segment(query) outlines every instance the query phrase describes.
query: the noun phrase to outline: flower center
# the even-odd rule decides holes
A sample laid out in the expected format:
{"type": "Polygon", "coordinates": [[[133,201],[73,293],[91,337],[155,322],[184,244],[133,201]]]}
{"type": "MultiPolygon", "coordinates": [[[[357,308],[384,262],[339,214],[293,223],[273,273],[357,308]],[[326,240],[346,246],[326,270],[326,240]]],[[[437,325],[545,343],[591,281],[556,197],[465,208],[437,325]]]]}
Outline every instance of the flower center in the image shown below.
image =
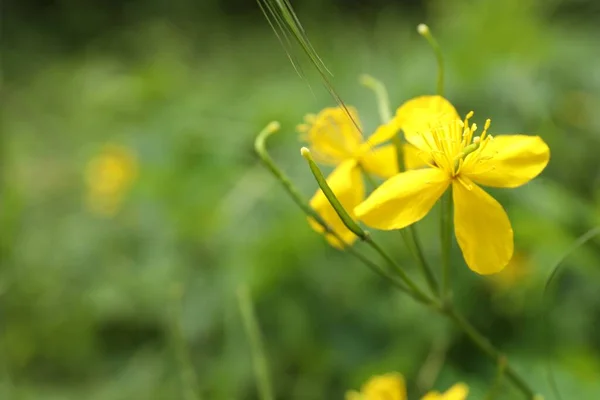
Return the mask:
{"type": "Polygon", "coordinates": [[[487,119],[481,136],[474,136],[478,126],[474,123],[469,126],[469,119],[475,114],[471,111],[466,116],[464,121],[458,119],[444,125],[438,126],[423,134],[422,137],[429,151],[434,166],[443,169],[453,178],[458,176],[464,163],[478,157],[481,152],[493,137],[486,134],[492,121],[487,119]]]}

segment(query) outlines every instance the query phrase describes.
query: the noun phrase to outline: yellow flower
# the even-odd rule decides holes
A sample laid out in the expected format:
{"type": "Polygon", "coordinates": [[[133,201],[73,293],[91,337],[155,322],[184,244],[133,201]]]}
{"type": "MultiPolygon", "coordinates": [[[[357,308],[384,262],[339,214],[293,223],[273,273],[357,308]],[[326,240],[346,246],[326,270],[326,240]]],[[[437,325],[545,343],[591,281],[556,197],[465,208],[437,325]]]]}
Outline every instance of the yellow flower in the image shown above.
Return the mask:
{"type": "Polygon", "coordinates": [[[539,136],[507,135],[494,138],[486,133],[490,123],[488,119],[480,136],[473,135],[477,128],[475,124],[469,126],[470,113],[463,122],[458,118],[453,106],[444,98],[437,96],[425,96],[408,101],[398,109],[396,116],[397,123],[404,131],[406,140],[419,149],[429,168],[407,171],[390,178],[378,188],[362,203],[355,208],[355,215],[368,226],[384,230],[401,229],[422,219],[446,190],[451,187],[454,206],[454,224],[456,237],[467,265],[478,274],[490,274],[498,272],[506,266],[513,254],[513,231],[507,215],[502,206],[475,183],[495,187],[513,188],[524,184],[539,174],[549,162],[549,148],[539,136]],[[431,109],[441,118],[437,123],[432,123],[431,109]],[[432,102],[438,105],[432,108],[432,102]]]}
{"type": "MultiPolygon", "coordinates": [[[[407,400],[406,386],[403,376],[398,373],[388,373],[383,375],[374,376],[362,387],[360,392],[352,391],[346,393],[346,400],[407,400]]],[[[466,400],[469,390],[466,384],[457,383],[443,394],[433,391],[426,394],[421,400],[466,400]]]]}
{"type": "Polygon", "coordinates": [[[118,145],[110,144],[105,146],[101,153],[96,156],[89,161],[86,168],[87,200],[88,208],[95,213],[104,216],[112,216],[118,211],[124,196],[137,175],[137,160],[130,150],[118,145]]]}
{"type": "Polygon", "coordinates": [[[346,394],[346,400],[406,400],[407,396],[404,379],[401,374],[395,373],[386,374],[372,377],[367,383],[363,385],[360,392],[355,391],[351,391],[346,394]]]}
{"type": "Polygon", "coordinates": [[[443,394],[438,392],[433,391],[426,394],[421,400],[465,400],[467,397],[469,389],[464,383],[458,383],[454,385],[443,394]]]}
{"type": "MultiPolygon", "coordinates": [[[[399,128],[395,120],[381,126],[364,142],[360,130],[360,122],[356,110],[352,107],[347,108],[348,112],[341,107],[323,109],[318,115],[306,115],[304,124],[299,125],[298,129],[308,143],[312,154],[316,162],[337,167],[326,180],[344,207],[354,219],[353,210],[366,197],[360,169],[383,178],[388,178],[398,173],[396,148],[392,145],[381,145],[396,134],[399,128]]],[[[318,190],[309,203],[321,216],[328,225],[343,239],[344,244],[332,235],[326,235],[327,241],[336,248],[342,248],[346,245],[350,245],[358,238],[346,228],[322,192],[318,190]]],[[[415,168],[424,165],[415,147],[407,144],[404,148],[405,165],[409,168],[415,168]]],[[[323,228],[310,217],[309,224],[317,231],[323,233],[323,228]]]]}
{"type": "Polygon", "coordinates": [[[525,254],[520,252],[516,252],[506,267],[499,273],[490,277],[490,282],[494,288],[500,291],[504,291],[514,287],[521,283],[527,281],[532,272],[532,266],[530,258],[525,254]]]}

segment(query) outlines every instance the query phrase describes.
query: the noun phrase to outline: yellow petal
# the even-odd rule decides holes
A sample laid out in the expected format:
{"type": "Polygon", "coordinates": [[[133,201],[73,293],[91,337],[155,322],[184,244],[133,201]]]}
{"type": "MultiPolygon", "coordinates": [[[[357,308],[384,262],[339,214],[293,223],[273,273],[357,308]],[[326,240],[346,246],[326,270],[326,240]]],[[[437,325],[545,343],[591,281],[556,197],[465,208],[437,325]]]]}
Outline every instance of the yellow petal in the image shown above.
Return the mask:
{"type": "Polygon", "coordinates": [[[448,186],[450,181],[448,176],[438,168],[428,168],[426,169],[412,170],[400,173],[389,179],[376,189],[365,201],[355,208],[356,217],[370,227],[384,230],[401,229],[423,218],[429,211],[448,186]]]}
{"type": "Polygon", "coordinates": [[[449,390],[442,394],[438,392],[430,392],[425,395],[421,400],[466,400],[469,390],[468,386],[463,383],[457,383],[449,389],[449,390]]]}
{"type": "Polygon", "coordinates": [[[358,392],[356,391],[348,391],[345,396],[345,400],[364,400],[363,396],[358,392]]]}
{"type": "Polygon", "coordinates": [[[363,140],[360,130],[360,123],[357,111],[352,107],[347,107],[350,116],[343,107],[337,107],[335,108],[327,108],[323,110],[313,119],[311,119],[311,124],[308,128],[305,138],[311,149],[314,158],[316,162],[332,165],[336,165],[354,156],[358,152],[363,140]]]}
{"type": "Polygon", "coordinates": [[[421,150],[412,145],[407,143],[403,145],[404,156],[404,160],[405,166],[407,170],[420,168],[426,166],[427,164],[431,164],[432,160],[428,157],[428,153],[421,150]]]}
{"type": "Polygon", "coordinates": [[[433,128],[460,118],[453,105],[443,97],[435,95],[436,96],[422,96],[411,99],[398,108],[396,112],[396,122],[403,131],[407,141],[420,148],[424,147],[423,135],[433,128]]]}
{"type": "Polygon", "coordinates": [[[456,237],[466,263],[474,272],[484,275],[496,273],[502,270],[509,262],[513,254],[513,233],[509,219],[503,208],[496,200],[467,178],[453,181],[454,220],[456,237]]]}
{"type": "Polygon", "coordinates": [[[403,376],[397,373],[390,373],[373,377],[363,386],[361,393],[366,400],[406,400],[407,397],[405,383],[403,376]]]}
{"type": "Polygon", "coordinates": [[[389,140],[394,137],[399,130],[399,127],[396,119],[392,119],[391,121],[385,124],[379,126],[376,130],[368,139],[367,144],[371,146],[375,146],[383,143],[389,140]]]}
{"type": "Polygon", "coordinates": [[[383,178],[388,178],[398,173],[397,154],[396,149],[394,145],[387,145],[373,149],[364,153],[360,158],[360,164],[367,172],[383,178]]]}
{"type": "MultiPolygon", "coordinates": [[[[395,145],[387,145],[365,152],[360,158],[360,162],[363,168],[368,172],[383,178],[389,178],[398,173],[397,151],[395,145]]],[[[428,153],[420,150],[414,146],[406,143],[402,146],[404,154],[404,165],[407,170],[420,168],[430,164],[432,160],[428,160],[428,153]]]]}
{"type": "MultiPolygon", "coordinates": [[[[364,185],[360,171],[354,160],[349,160],[339,165],[327,178],[327,181],[332,190],[344,208],[353,216],[353,209],[364,199],[365,193],[364,185]]],[[[327,199],[323,192],[319,189],[310,201],[310,205],[323,219],[333,230],[339,234],[346,245],[350,245],[358,238],[351,231],[347,229],[327,199]]],[[[330,234],[325,235],[327,240],[333,247],[341,249],[345,246],[334,236],[330,234]]],[[[312,218],[308,218],[309,223],[313,229],[320,233],[324,232],[324,228],[312,218]]]]}
{"type": "Polygon", "coordinates": [[[486,186],[511,188],[523,185],[541,173],[548,163],[550,155],[549,149],[545,142],[538,136],[514,135],[501,135],[490,140],[480,152],[475,152],[465,160],[461,173],[467,176],[474,181],[486,186]]]}

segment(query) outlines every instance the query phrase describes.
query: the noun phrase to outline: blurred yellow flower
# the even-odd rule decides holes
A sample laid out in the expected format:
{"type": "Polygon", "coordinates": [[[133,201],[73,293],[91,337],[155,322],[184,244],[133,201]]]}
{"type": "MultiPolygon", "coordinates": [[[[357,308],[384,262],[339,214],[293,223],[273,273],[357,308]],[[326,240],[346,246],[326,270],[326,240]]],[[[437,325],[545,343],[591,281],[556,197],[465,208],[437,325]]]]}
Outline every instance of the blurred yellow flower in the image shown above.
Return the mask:
{"type": "MultiPolygon", "coordinates": [[[[381,145],[396,134],[400,129],[395,120],[382,125],[364,142],[360,130],[360,123],[357,111],[352,107],[346,108],[336,107],[323,109],[318,115],[307,115],[304,123],[298,126],[298,131],[303,134],[303,138],[308,144],[315,161],[322,164],[336,166],[335,170],[328,176],[327,181],[345,209],[354,217],[353,210],[365,198],[365,189],[361,174],[361,167],[368,173],[384,178],[388,178],[398,173],[396,148],[392,145],[381,145]]],[[[329,203],[321,190],[318,190],[309,203],[321,216],[328,225],[344,240],[342,244],[334,235],[327,234],[326,239],[334,247],[341,248],[354,242],[358,238],[345,227],[333,208],[329,203]]],[[[403,149],[406,168],[414,168],[424,165],[416,148],[409,144],[405,144],[403,149]]],[[[324,230],[317,222],[309,218],[310,225],[321,234],[324,230]]]]}
{"type": "Polygon", "coordinates": [[[85,174],[87,190],[86,201],[88,207],[91,212],[103,216],[112,216],[117,212],[129,187],[137,176],[137,160],[135,156],[128,148],[119,145],[109,144],[103,147],[101,152],[91,159],[87,164],[85,174]]]}
{"type": "Polygon", "coordinates": [[[363,385],[360,392],[355,391],[351,391],[346,394],[346,400],[406,400],[407,398],[404,378],[401,374],[395,373],[390,373],[373,377],[363,385]]]}
{"type": "Polygon", "coordinates": [[[531,262],[529,258],[526,254],[520,252],[516,252],[506,267],[499,273],[490,277],[490,282],[496,289],[501,290],[509,289],[521,283],[531,274],[532,270],[531,262]]]}
{"type": "MultiPolygon", "coordinates": [[[[381,375],[375,376],[368,380],[363,386],[360,391],[350,391],[346,393],[345,400],[407,400],[406,386],[403,376],[398,373],[389,373],[381,375]]],[[[462,383],[457,383],[443,394],[436,392],[428,392],[421,400],[465,400],[468,394],[468,387],[462,383]]]]}
{"type": "Polygon", "coordinates": [[[423,96],[408,101],[396,111],[397,125],[402,126],[406,140],[419,149],[423,160],[428,163],[429,168],[407,171],[388,179],[355,209],[356,216],[367,225],[382,230],[401,229],[422,219],[447,189],[451,186],[454,206],[454,220],[455,234],[465,260],[470,269],[480,274],[497,273],[507,265],[513,254],[513,231],[507,215],[502,206],[475,183],[495,187],[513,188],[524,184],[539,174],[549,162],[549,148],[539,136],[507,135],[494,138],[486,133],[491,122],[487,120],[481,136],[475,136],[476,124],[468,125],[472,112],[462,122],[453,106],[445,99],[439,96],[423,96]],[[438,123],[432,123],[432,109],[439,119],[438,123]]]}
{"type": "Polygon", "coordinates": [[[469,390],[468,386],[463,383],[458,383],[454,385],[444,393],[441,393],[434,391],[428,393],[420,400],[466,400],[469,390]]]}

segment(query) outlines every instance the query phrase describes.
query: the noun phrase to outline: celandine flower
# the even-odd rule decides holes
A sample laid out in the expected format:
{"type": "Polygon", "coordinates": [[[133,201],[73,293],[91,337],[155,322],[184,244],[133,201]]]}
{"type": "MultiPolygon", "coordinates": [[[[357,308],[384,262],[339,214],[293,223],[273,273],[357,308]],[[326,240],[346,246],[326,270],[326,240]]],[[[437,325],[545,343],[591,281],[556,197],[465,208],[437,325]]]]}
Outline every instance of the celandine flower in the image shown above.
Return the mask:
{"type": "MultiPolygon", "coordinates": [[[[363,385],[360,392],[355,391],[351,391],[346,394],[346,400],[407,400],[407,396],[404,378],[399,373],[389,373],[387,374],[372,377],[367,383],[363,385]]],[[[465,400],[468,394],[468,387],[462,383],[456,384],[443,394],[436,392],[428,392],[421,400],[465,400]]]]}
{"type": "Polygon", "coordinates": [[[363,385],[360,392],[355,391],[351,391],[346,394],[346,400],[406,400],[407,398],[405,383],[403,376],[397,373],[390,373],[373,377],[363,385]]]}
{"type": "Polygon", "coordinates": [[[109,144],[104,147],[100,154],[90,160],[86,168],[87,200],[88,209],[95,213],[104,216],[112,216],[117,212],[122,202],[124,196],[137,175],[137,160],[131,151],[125,147],[113,144],[109,144]]]}
{"type": "Polygon", "coordinates": [[[421,400],[465,400],[467,397],[469,389],[464,383],[458,383],[454,385],[444,393],[440,393],[435,391],[430,392],[424,396],[421,400]]]}
{"type": "MultiPolygon", "coordinates": [[[[305,118],[305,123],[298,126],[298,130],[303,134],[303,138],[309,145],[312,154],[316,162],[337,167],[326,179],[329,185],[349,214],[354,217],[353,210],[365,198],[365,189],[361,174],[361,167],[367,173],[384,178],[388,178],[398,173],[396,146],[384,144],[400,130],[396,119],[382,125],[365,141],[361,136],[359,115],[354,108],[333,107],[324,109],[317,115],[308,114],[305,118]]],[[[357,237],[346,228],[322,192],[318,190],[309,203],[322,217],[343,239],[343,243],[329,233],[326,238],[333,247],[340,248],[353,243],[357,237]]],[[[416,148],[406,143],[403,148],[406,168],[414,168],[424,165],[416,148]]],[[[322,234],[323,228],[309,217],[309,222],[314,229],[322,234]]],[[[430,110],[429,115],[435,115],[434,110],[430,110]]]]}
{"type": "MultiPolygon", "coordinates": [[[[502,206],[475,183],[495,187],[513,188],[524,184],[539,174],[549,162],[549,148],[539,136],[507,135],[494,138],[486,133],[491,123],[488,119],[480,136],[475,136],[476,124],[469,125],[469,119],[473,113],[469,113],[463,122],[457,118],[450,121],[431,125],[430,106],[424,106],[422,97],[408,101],[397,110],[396,118],[404,130],[406,140],[422,151],[423,160],[429,164],[429,168],[403,172],[386,181],[355,209],[356,216],[367,225],[382,230],[400,229],[420,220],[426,215],[444,192],[451,186],[454,206],[454,223],[456,237],[467,265],[474,271],[480,274],[496,273],[506,266],[513,254],[513,233],[510,222],[502,206]]],[[[456,113],[450,103],[437,95],[436,101],[445,115],[456,113]]]]}

